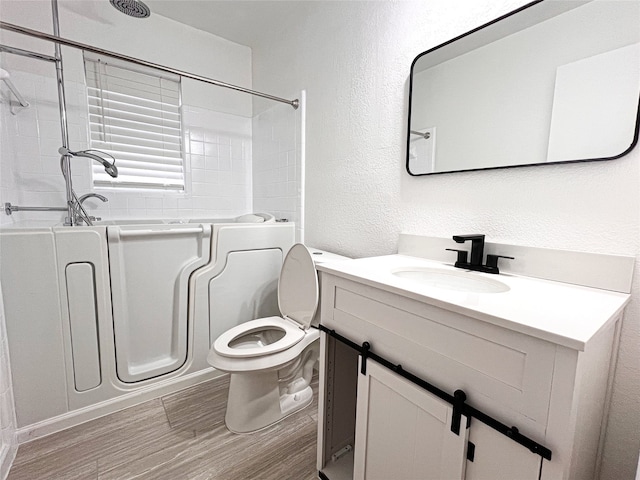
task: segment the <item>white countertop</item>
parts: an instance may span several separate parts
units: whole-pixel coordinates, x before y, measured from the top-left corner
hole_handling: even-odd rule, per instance
[[[630,298],[628,294],[528,277],[502,273],[498,275],[473,272],[467,274],[500,281],[509,287],[509,291],[498,293],[478,293],[453,290],[429,286],[414,280],[402,278],[392,274],[393,270],[411,267],[422,268],[440,268],[458,272],[467,272],[440,262],[404,255],[390,255],[317,265],[318,270],[378,288],[492,324],[578,350],[584,350],[586,344],[598,331],[617,318]]]

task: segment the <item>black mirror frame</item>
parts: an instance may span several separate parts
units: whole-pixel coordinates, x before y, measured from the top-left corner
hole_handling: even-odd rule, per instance
[[[468,169],[415,174],[410,171],[409,164],[409,153],[411,137],[411,124],[413,81],[414,68],[417,61],[424,56],[483,29],[545,1],[546,0],[535,0],[493,20],[434,47],[417,55],[412,62],[410,69],[409,84],[408,107],[407,135],[406,148],[406,160],[405,167],[409,175],[416,177],[420,176],[435,175],[500,169],[526,167],[548,165],[567,164],[619,159],[632,151],[638,143],[640,132],[640,95],[639,95],[633,139],[628,148],[621,153],[610,157],[593,158],[522,164]]]

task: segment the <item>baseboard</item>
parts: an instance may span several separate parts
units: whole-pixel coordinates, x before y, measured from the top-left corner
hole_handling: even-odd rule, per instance
[[[16,454],[17,452],[17,445],[2,444],[0,451],[0,479],[5,480],[8,475]]]
[[[22,444],[60,431],[153,399],[176,392],[183,389],[215,378],[225,374],[210,368],[187,375],[167,380],[102,402],[79,409],[17,429],[16,434],[17,443]]]

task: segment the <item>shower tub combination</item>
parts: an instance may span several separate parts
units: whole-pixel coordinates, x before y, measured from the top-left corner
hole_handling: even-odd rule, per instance
[[[263,223],[239,223],[233,220],[147,221],[106,222],[90,227],[7,228],[0,231],[0,267],[15,400],[19,442],[44,435],[158,396],[167,394],[219,375],[206,361],[210,345],[220,334],[234,326],[251,319],[278,314],[277,281],[284,256],[294,242],[294,224],[276,223],[266,215],[239,217],[241,221],[267,220]]]

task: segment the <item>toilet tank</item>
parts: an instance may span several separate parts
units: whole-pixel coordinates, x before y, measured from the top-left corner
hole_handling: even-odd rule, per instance
[[[309,247],[307,247],[313,259],[316,266],[321,263],[339,261],[345,261],[352,260],[351,258],[325,251]],[[311,326],[318,327],[320,323],[321,314],[320,307],[320,299],[315,314],[311,322]],[[321,292],[322,287],[321,283],[321,279],[319,277],[319,291]],[[319,295],[319,300],[321,297]]]

